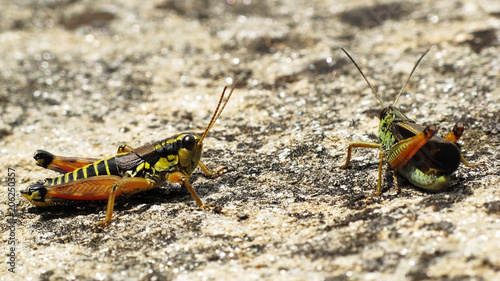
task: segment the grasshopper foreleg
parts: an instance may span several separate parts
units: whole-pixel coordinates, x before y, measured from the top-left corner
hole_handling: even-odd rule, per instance
[[[226,172],[227,172],[234,169],[230,167],[224,167],[215,172],[212,172],[205,164],[200,161],[198,162],[199,166],[202,170],[206,178],[215,178],[220,176]]]
[[[189,180],[190,177],[180,172],[175,172],[170,174],[169,173],[168,179],[169,181],[174,183],[178,183],[186,187],[195,201],[196,205],[202,209],[206,207],[201,200],[192,186],[190,185]]]
[[[379,165],[378,170],[379,168],[378,175],[377,187],[375,195],[377,196],[381,194],[382,192],[382,187],[381,182],[383,166],[383,161],[385,156],[385,152],[384,150],[380,150],[379,155]]]

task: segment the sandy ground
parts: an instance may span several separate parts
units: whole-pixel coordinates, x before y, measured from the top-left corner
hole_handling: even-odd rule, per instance
[[[387,1],[270,1],[256,0],[234,1],[82,1],[76,0],[2,1],[0,16],[0,151],[2,233],[0,280],[488,280],[500,280],[500,123],[499,56],[500,6],[497,1],[470,1],[464,0],[391,2]],[[94,225],[105,217],[105,205],[99,204],[67,208],[37,209],[20,197],[19,191],[40,179],[57,174],[36,166],[31,154],[39,148],[64,156],[111,157],[121,143],[136,147],[186,131],[202,132],[208,123],[223,87],[236,81],[240,81],[231,100],[205,142],[204,163],[214,169],[230,165],[235,169],[215,179],[205,179],[198,169],[190,180],[204,202],[223,206],[223,214],[198,210],[186,188],[173,184],[117,200],[113,224],[97,233]],[[394,99],[421,53],[430,48],[397,104],[406,115],[422,124],[438,124],[440,136],[446,134],[459,119],[467,127],[460,142],[464,156],[472,162],[485,164],[479,168],[460,167],[452,176],[450,188],[440,193],[424,192],[400,178],[401,193],[396,194],[391,171],[384,171],[384,194],[373,197],[377,178],[378,151],[358,148],[348,170],[333,169],[344,161],[347,145],[352,141],[376,141],[381,106],[347,56],[339,48],[348,49],[387,105]],[[15,199],[9,195],[9,172],[15,172]],[[7,204],[15,204],[17,212],[14,228]]]

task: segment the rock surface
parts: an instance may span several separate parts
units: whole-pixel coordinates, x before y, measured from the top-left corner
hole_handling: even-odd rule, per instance
[[[2,236],[0,280],[480,280],[500,280],[500,192],[499,188],[500,106],[500,5],[495,1],[450,0],[442,1],[272,1],[255,0],[233,1],[97,1],[52,0],[46,1],[2,1],[0,20],[0,150],[2,178]],[[103,231],[94,232],[96,223],[104,218],[105,208],[103,204],[39,210],[20,197],[18,192],[37,180],[57,175],[35,165],[32,155],[35,149],[44,149],[60,155],[91,157],[110,157],[123,142],[135,147],[186,131],[202,132],[209,121],[223,87],[236,81],[240,80],[232,98],[206,140],[203,162],[214,169],[229,165],[235,169],[215,179],[205,179],[197,169],[190,180],[204,202],[223,206],[223,214],[200,211],[185,188],[174,184],[116,200],[114,222]],[[466,159],[485,165],[478,168],[459,167],[452,177],[450,188],[440,193],[423,192],[399,177],[400,193],[396,194],[391,171],[383,170],[384,194],[373,197],[377,178],[378,150],[356,149],[349,169],[333,169],[344,161],[347,145],[352,141],[377,141],[380,105],[341,47],[347,48],[387,105],[394,99],[421,53],[430,48],[397,103],[406,115],[420,123],[439,125],[439,135],[446,134],[459,119],[467,127],[460,143]],[[7,172],[15,169],[17,218],[15,228],[10,225]],[[15,253],[14,273],[9,272],[8,256]],[[14,252],[10,250],[11,234],[16,240]]]

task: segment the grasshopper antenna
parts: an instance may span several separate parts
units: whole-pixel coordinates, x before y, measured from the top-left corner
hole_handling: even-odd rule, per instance
[[[430,49],[427,50],[427,51],[423,53],[423,54],[418,60],[412,70],[408,78],[398,94],[395,99],[393,103],[393,107],[394,106],[396,105],[398,100],[400,96],[404,90],[409,81],[413,74],[420,62],[423,58],[429,51]]]
[[[340,49],[348,56],[348,57],[353,63],[361,74],[364,79],[371,89],[373,93],[374,93],[382,107],[383,109],[384,107],[383,102],[379,95],[372,86],[360,68],[354,60],[347,51],[343,48]]]
[[[198,143],[201,144],[206,136],[213,126],[217,120],[227,104],[238,82],[238,79],[234,84],[230,91],[228,96],[221,109],[220,107],[224,98],[225,92],[227,88],[227,86],[225,86],[222,93],[216,109],[208,125]]]

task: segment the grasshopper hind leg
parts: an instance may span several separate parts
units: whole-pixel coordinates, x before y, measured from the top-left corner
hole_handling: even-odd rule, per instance
[[[96,158],[74,157],[70,157],[58,156],[44,150],[36,150],[33,156],[35,160],[37,165],[47,169],[62,173],[72,172],[77,169],[81,168],[85,166],[93,163],[100,160]]]
[[[452,130],[448,135],[443,138],[446,140],[451,141],[455,143],[459,140],[462,135],[464,130],[464,126],[462,122],[457,122]],[[461,155],[461,163],[470,168],[475,168],[482,165],[479,164],[471,164],[464,158],[462,154]]]
[[[135,194],[135,193],[154,188],[155,184],[154,181],[136,177],[130,177],[128,178],[124,178],[117,181],[113,184],[109,193],[107,204],[106,215],[105,220],[100,222],[99,225],[102,229],[103,228],[109,225],[111,221],[114,208],[114,202],[116,197],[122,194]]]
[[[25,197],[28,200],[34,205],[38,207],[46,207],[51,206],[51,204],[46,202],[45,201],[45,197],[47,193],[47,189],[45,185],[43,180],[41,180],[33,184],[24,190],[20,191],[21,195]]]
[[[449,141],[456,142],[459,140],[462,135],[464,130],[464,126],[462,122],[457,122],[452,130],[448,135],[444,137],[444,139]]]
[[[33,156],[38,166],[55,171],[61,173],[67,173],[91,164],[99,160],[99,158],[77,157],[68,157],[55,155],[47,151],[43,150],[36,150]],[[131,152],[135,149],[130,146],[123,143],[118,149],[117,154],[121,154]]]

